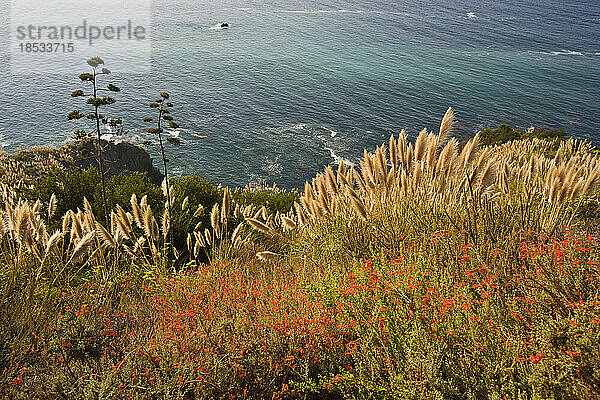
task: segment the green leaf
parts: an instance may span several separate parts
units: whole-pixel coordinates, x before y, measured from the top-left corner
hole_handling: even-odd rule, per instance
[[[150,103],[149,106],[153,108],[157,108],[158,106],[158,104],[154,102],[152,103]]]
[[[165,115],[161,118],[163,118],[163,120],[169,121],[173,121],[173,117],[170,115]]]
[[[179,128],[179,125],[175,122],[170,122],[169,127],[173,129]]]
[[[167,92],[163,92],[159,95],[165,99],[169,99],[169,94]]]
[[[144,117],[143,120],[143,122],[152,122],[153,119],[150,117]]]
[[[71,93],[71,97],[77,97],[84,96],[84,92],[81,90],[77,90]]]
[[[118,92],[122,91],[121,90],[120,88],[114,85],[110,84],[109,83],[107,87],[109,91]]]

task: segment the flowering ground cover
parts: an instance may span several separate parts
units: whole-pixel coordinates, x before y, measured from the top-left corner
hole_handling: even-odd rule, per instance
[[[288,263],[273,264],[270,273],[253,271],[236,262],[221,261],[178,273],[143,278],[124,276],[108,285],[85,283],[57,296],[55,314],[27,338],[28,354],[4,371],[10,378],[1,393],[21,393],[23,397],[172,398],[277,398],[284,399],[391,398],[593,398],[600,393],[600,282],[598,278],[599,244],[596,238],[571,232],[561,238],[547,238],[530,232],[517,235],[509,245],[482,255],[472,244],[460,245],[444,235],[432,235],[405,245],[401,251],[343,265],[312,266]],[[101,300],[112,297],[110,306]]]

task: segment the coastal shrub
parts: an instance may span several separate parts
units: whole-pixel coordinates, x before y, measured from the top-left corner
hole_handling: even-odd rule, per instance
[[[86,197],[88,201],[93,202],[100,183],[100,178],[96,169],[90,168],[85,170],[73,168],[73,169],[55,169],[52,174],[46,178],[33,184],[31,188],[25,190],[24,195],[29,199],[33,201],[39,199],[42,203],[47,204],[54,193],[57,200],[56,210],[55,214],[61,216],[65,214],[68,210],[76,210],[83,207],[83,201]],[[101,206],[96,210],[103,210]]]
[[[329,399],[465,398],[590,399],[600,395],[600,281],[597,266],[600,261],[600,244],[588,235],[569,232],[562,238],[550,238],[530,232],[507,237],[504,245],[484,255],[475,245],[441,234],[426,235],[404,243],[403,249],[342,265],[331,264],[308,270],[286,259],[272,265],[272,275],[250,273],[243,264],[224,260],[189,271],[147,278],[123,275],[108,282],[96,278],[55,298],[54,312],[30,335],[20,343],[28,354],[3,370],[2,394],[25,397],[106,398],[146,397],[157,398],[224,399],[232,398]]]
[[[514,140],[538,138],[539,139],[550,139],[563,138],[566,136],[566,132],[562,130],[555,130],[540,128],[542,129],[531,128],[520,131],[506,124],[500,124],[496,129],[489,128],[480,132],[480,141],[483,146],[503,144]]]
[[[172,221],[174,240],[176,248],[185,248],[187,234],[197,226],[199,231],[211,227],[210,218],[210,212],[214,205],[220,202],[223,195],[222,189],[210,181],[197,175],[192,175],[181,178],[172,178],[170,180],[174,190],[174,199],[173,206]],[[187,204],[183,210],[184,201],[187,197]],[[203,211],[196,213],[201,206]]]
[[[152,183],[145,174],[138,172],[133,172],[122,175],[114,175],[108,178],[106,182],[106,195],[109,209],[114,209],[118,204],[129,212],[131,209],[130,199],[134,193],[138,199],[147,196],[147,202],[153,211],[160,213],[164,208],[164,204],[165,198],[160,188]],[[102,210],[102,195],[99,188],[97,188],[92,205],[94,210]]]
[[[255,205],[259,207],[265,206],[270,213],[288,213],[292,208],[294,202],[299,200],[298,194],[294,192],[271,188],[262,190],[244,189],[239,189],[233,192],[232,197],[236,203],[244,206],[251,205]]]
[[[103,220],[103,214],[102,195],[99,174],[95,168],[82,169],[73,168],[64,170],[55,170],[52,176],[33,184],[31,188],[25,190],[25,194],[30,200],[34,201],[38,199],[47,205],[51,196],[55,194],[57,201],[55,214],[62,216],[69,210],[75,211],[79,208],[83,208],[84,198],[88,199],[97,217]],[[130,201],[131,195],[135,194],[140,198],[147,194],[148,203],[154,211],[160,212],[164,207],[164,198],[159,187],[150,182],[146,175],[138,172],[122,175],[114,175],[106,180],[106,191],[107,201],[111,209],[115,208],[117,204],[127,210],[131,210]]]

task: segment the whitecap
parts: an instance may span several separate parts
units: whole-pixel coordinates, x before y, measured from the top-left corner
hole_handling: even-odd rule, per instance
[[[330,147],[324,147],[325,150],[329,151],[331,157],[334,161],[335,164],[339,164],[342,160],[347,166],[349,166],[353,167],[356,164],[351,161],[336,154],[334,150]]]
[[[266,172],[273,175],[277,175],[282,173],[283,171],[283,167],[281,163],[279,162],[280,158],[279,154],[274,160],[267,157],[266,157],[265,161],[261,169]]]
[[[305,14],[315,14],[319,13],[326,14],[330,13],[351,14],[362,14],[366,12],[362,10],[335,9],[328,10],[324,9],[320,9],[318,10],[283,10],[281,11],[286,13]]]
[[[198,122],[202,123],[207,122],[211,122],[217,120],[226,116],[227,115],[221,114],[217,114],[212,116],[204,118],[198,120]]]
[[[556,55],[574,55],[581,56],[585,55],[581,52],[577,51],[565,50],[564,49],[559,51],[554,51],[549,54]]]
[[[231,26],[223,27],[222,24],[217,24],[209,28],[211,30],[223,30],[231,28],[229,27]]]
[[[208,139],[212,138],[212,134],[211,134],[207,132],[189,132],[189,134],[195,137],[202,139]]]
[[[0,148],[10,147],[8,141],[6,141],[4,136],[1,133],[0,136]]]
[[[338,134],[338,132],[325,126],[324,126],[319,127],[321,128],[329,133],[329,135],[331,138],[335,138]]]
[[[467,18],[472,19],[478,18],[478,16],[473,12],[469,12],[466,14]]]
[[[306,124],[304,123],[300,123],[295,125],[288,129],[295,130],[305,130],[306,128]]]

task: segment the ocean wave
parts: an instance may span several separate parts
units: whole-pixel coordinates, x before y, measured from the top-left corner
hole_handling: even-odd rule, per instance
[[[342,9],[338,9],[328,10],[320,9],[318,10],[283,10],[281,11],[286,13],[303,14],[314,14],[325,13],[356,14],[362,14],[366,12],[363,10],[354,10]]]
[[[475,19],[479,17],[473,12],[469,12],[466,14],[466,18],[469,19]]]
[[[323,126],[319,127],[323,129],[328,132],[331,138],[335,138],[338,134],[338,132],[325,126]]]
[[[201,123],[210,122],[226,117],[226,115],[224,114],[217,114],[215,115],[197,120],[197,122]]]
[[[288,132],[293,131],[291,132],[306,131],[310,131],[310,129],[308,129],[308,125],[304,123],[299,123],[294,125],[288,126],[282,126],[274,128],[273,127],[269,127],[265,128],[265,131],[274,133],[279,135]]]
[[[360,10],[338,9],[328,10],[320,9],[318,10],[281,10],[281,12],[295,14],[369,14],[373,15],[396,16],[403,16],[412,17],[415,15],[407,12],[396,11]]]
[[[10,144],[1,133],[0,136],[0,149],[3,149],[10,146]]]
[[[266,172],[272,175],[278,175],[282,173],[283,171],[283,167],[281,163],[278,161],[280,161],[280,157],[278,154],[274,159],[268,158],[270,157],[265,157],[265,161],[262,166],[261,169]]]
[[[561,50],[559,51],[554,51],[550,53],[553,55],[576,55],[581,56],[585,54],[583,52],[567,50]]]
[[[559,56],[587,56],[600,55],[600,53],[591,53],[579,51],[569,50],[561,49],[563,50],[549,51],[530,51],[527,53],[544,55]]]
[[[223,30],[228,29],[231,27],[229,26],[225,27],[221,26],[220,22],[219,24],[217,24],[209,28],[211,30]]]
[[[179,128],[180,130],[186,134],[197,138],[204,139],[212,139],[213,135],[211,133],[204,131],[197,131],[193,129],[187,128]]]
[[[334,164],[339,164],[343,161],[345,165],[352,167],[356,165],[355,163],[343,157],[336,154],[334,150],[330,147],[325,146],[324,149],[325,150],[329,151],[331,157],[334,161]]]

